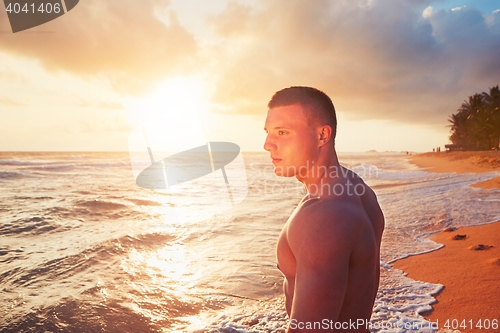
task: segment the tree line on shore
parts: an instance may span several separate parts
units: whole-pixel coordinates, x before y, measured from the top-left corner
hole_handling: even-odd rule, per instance
[[[500,141],[500,90],[498,85],[491,88],[489,92],[477,93],[465,100],[455,114],[450,115],[448,120],[451,124],[451,131],[450,140],[458,149],[467,150],[485,150],[498,149]]]

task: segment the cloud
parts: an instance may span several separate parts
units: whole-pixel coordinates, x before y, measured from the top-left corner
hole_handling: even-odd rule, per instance
[[[86,107],[100,109],[105,109],[122,110],[126,110],[126,108],[122,103],[114,101],[115,102],[95,101],[90,101],[86,99],[79,97],[79,101],[75,103],[78,106],[82,107]]]
[[[194,38],[179,23],[174,12],[168,8],[168,2],[157,0],[110,0],[106,1],[94,0],[86,0],[80,2],[74,9],[58,19],[26,31],[13,34],[2,34],[0,41],[0,51],[24,57],[37,59],[44,68],[52,72],[65,71],[84,77],[101,76],[107,77],[116,90],[128,93],[147,91],[167,75],[174,73],[181,73],[192,66],[193,59],[198,51]],[[0,31],[9,31],[10,27],[4,10],[0,15]]]
[[[78,131],[82,133],[103,133],[122,132],[129,133],[133,130],[133,126],[129,123],[118,117],[114,117],[114,119],[107,119],[103,121],[98,122],[82,121],[78,124]]]
[[[22,106],[24,106],[25,105],[8,97],[4,97],[0,96],[0,104],[4,104],[5,105],[17,107]]]
[[[239,3],[235,2],[228,2],[226,9],[221,13],[217,15],[214,15],[208,19],[209,25],[220,35],[224,37],[231,37],[245,32],[252,11],[252,8],[248,5],[243,5]]]
[[[37,131],[54,134],[54,133],[61,134],[70,134],[75,132],[67,127],[60,125],[51,125],[45,126],[41,125],[43,126],[37,126],[36,129]]]
[[[447,125],[446,119],[468,96],[500,83],[500,11],[486,15],[475,8],[463,7],[457,10],[437,10],[431,6],[439,1],[425,0],[287,0],[228,1],[224,11],[206,18],[206,27],[211,32],[194,35],[181,24],[169,3],[161,0],[107,0],[85,0],[64,16],[41,26],[15,34],[1,34],[0,51],[37,60],[46,69],[54,73],[64,71],[83,77],[106,77],[117,92],[132,94],[149,92],[161,81],[171,76],[199,74],[209,78],[214,111],[222,113],[264,115],[268,101],[274,91],[292,85],[310,85],[322,89],[331,96],[339,112],[347,112],[352,119],[388,119],[402,122]],[[83,105],[100,108],[120,108],[119,104],[105,104],[95,101],[82,101]],[[10,31],[6,14],[2,12],[0,16],[0,31]],[[0,78],[9,80],[4,72]]]
[[[465,81],[461,84],[467,84],[467,80],[474,82],[478,82],[485,81],[494,84],[499,84],[500,72],[500,58],[497,56],[500,52],[500,15],[495,15],[490,19],[476,9],[467,7],[463,7],[458,10],[446,11],[440,10],[428,18],[433,27],[433,33],[437,40],[445,46],[443,53],[449,60],[448,68],[452,67],[455,75]],[[483,86],[482,89],[487,90],[488,86]]]
[[[438,123],[445,127],[447,116],[455,111],[464,99],[473,93],[487,90],[490,86],[499,84],[500,72],[500,15],[487,16],[472,7],[458,10],[431,10],[432,1],[373,0],[369,1],[335,1],[321,0],[309,1],[291,0],[286,2],[275,0],[261,0],[258,7],[251,9],[233,2],[212,23],[213,30],[223,40],[219,46],[208,51],[219,58],[214,72],[218,74],[213,99],[222,105],[233,105],[229,112],[256,114],[265,112],[267,102],[274,91],[292,85],[313,85],[323,90],[331,96],[338,110],[348,111],[354,118],[383,119],[420,123]]]
[[[11,83],[19,84],[23,85],[28,83],[29,81],[25,76],[16,72],[12,70],[4,70],[0,71],[0,81],[6,81]]]

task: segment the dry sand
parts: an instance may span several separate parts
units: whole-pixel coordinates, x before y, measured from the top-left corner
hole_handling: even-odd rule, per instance
[[[436,235],[431,239],[445,246],[436,251],[403,259],[393,263],[393,266],[406,272],[411,279],[441,284],[446,287],[436,296],[438,302],[432,305],[434,310],[423,314],[425,318],[433,322],[438,321],[440,329],[455,329],[465,332],[500,332],[500,222],[492,224],[461,228],[454,231],[444,231]],[[433,172],[471,172],[475,173],[495,171],[500,171],[500,151],[476,152],[429,153],[412,156],[411,161],[421,167]],[[500,188],[500,176],[487,181],[472,185],[484,188]],[[452,238],[458,235],[465,235],[465,238],[458,240]]]

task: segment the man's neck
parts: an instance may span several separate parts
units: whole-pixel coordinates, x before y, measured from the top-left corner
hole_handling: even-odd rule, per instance
[[[339,163],[337,155],[334,149],[323,156],[318,156],[318,159],[312,162],[307,171],[306,177],[301,177],[297,176],[297,178],[305,187],[309,198],[320,198],[323,194],[323,189],[325,185],[332,186],[342,178],[342,168]]]

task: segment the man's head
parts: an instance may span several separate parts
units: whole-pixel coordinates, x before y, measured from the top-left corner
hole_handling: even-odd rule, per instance
[[[298,179],[307,178],[308,170],[335,155],[334,144],[336,125],[336,118],[333,104],[328,96],[317,89],[306,87],[290,87],[275,93],[268,105],[269,109],[264,129],[268,134],[263,148],[270,152],[275,168],[275,173],[280,176],[297,176]]]
[[[302,86],[293,86],[276,92],[272,97],[268,104],[268,108],[271,109],[278,107],[289,106],[297,104],[303,108],[308,124],[311,128],[315,128],[319,126],[326,125],[330,126],[332,130],[331,140],[333,145],[334,143],[336,134],[337,124],[336,114],[334,106],[330,98],[322,91],[315,88]]]

